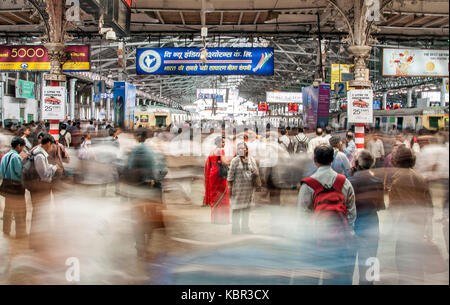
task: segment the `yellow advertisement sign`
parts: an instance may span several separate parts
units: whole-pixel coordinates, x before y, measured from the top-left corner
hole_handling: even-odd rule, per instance
[[[340,82],[342,82],[342,74],[345,73],[351,73],[349,68],[353,67],[353,64],[332,64],[331,67],[331,89],[334,90],[335,88],[335,83]],[[349,87],[348,80],[347,83],[347,90],[351,90],[355,88],[353,88]]]

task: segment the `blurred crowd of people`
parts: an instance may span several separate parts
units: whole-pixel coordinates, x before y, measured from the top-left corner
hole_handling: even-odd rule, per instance
[[[447,131],[435,133],[421,131],[420,135],[408,130],[404,133],[398,132],[388,135],[382,135],[376,130],[366,134],[364,150],[357,150],[353,130],[335,134],[329,125],[323,129],[318,127],[313,136],[306,136],[303,128],[279,129],[277,137],[278,148],[289,155],[282,161],[292,163],[290,171],[295,171],[295,165],[300,155],[309,159],[309,165],[305,165],[299,188],[297,207],[302,217],[300,227],[308,242],[316,243],[315,252],[324,264],[329,266],[332,276],[323,283],[334,284],[352,284],[355,261],[357,256],[361,284],[372,284],[374,280],[367,280],[366,273],[369,267],[368,260],[377,257],[380,226],[377,212],[388,207],[394,219],[396,250],[396,263],[401,283],[423,283],[427,265],[423,262],[435,260],[435,264],[443,264],[443,260],[438,260],[436,246],[433,242],[432,226],[433,204],[430,189],[436,187],[444,192],[442,225],[448,254],[448,161],[449,148]],[[205,167],[205,191],[204,204],[211,206],[211,223],[221,224],[228,223],[231,215],[232,234],[250,233],[249,215],[254,192],[263,186],[269,190],[271,204],[280,204],[280,181],[276,182],[270,172],[273,168],[261,164],[248,150],[249,134],[254,132],[247,129],[241,137],[235,136],[233,140],[236,146],[234,158],[226,158],[226,136],[218,137],[215,142],[216,146],[207,159]],[[254,141],[265,141],[274,135],[268,132],[254,135]]]
[[[146,257],[153,228],[163,228],[163,183],[169,170],[164,155],[169,152],[154,150],[147,140],[176,141],[177,137],[193,142],[193,128],[212,128],[207,135],[213,137],[213,148],[205,157],[203,206],[211,207],[211,224],[231,225],[231,234],[251,234],[250,214],[255,202],[255,192],[267,190],[270,204],[279,207],[282,188],[298,190],[297,208],[299,216],[300,238],[312,244],[315,252],[331,276],[323,282],[330,284],[351,284],[356,261],[359,267],[359,284],[373,284],[373,279],[367,279],[368,259],[377,257],[380,227],[378,212],[389,208],[395,220],[396,260],[400,281],[423,283],[427,256],[434,247],[432,229],[433,206],[438,206],[432,200],[430,189],[437,186],[445,192],[442,223],[448,253],[448,132],[417,134],[411,131],[386,135],[375,130],[365,134],[365,149],[357,151],[354,131],[336,132],[329,126],[315,129],[314,134],[302,128],[271,129],[270,124],[251,129],[241,126],[242,132],[225,132],[225,124],[173,124],[167,127],[145,129],[140,126],[133,132],[124,131],[107,122],[84,122],[68,120],[60,124],[58,142],[50,133],[50,124],[32,122],[1,134],[10,136],[9,143],[3,143],[1,158],[1,195],[5,197],[5,207],[3,213],[3,235],[10,236],[13,223],[15,224],[15,238],[28,238],[30,248],[37,251],[51,244],[51,232],[57,229],[48,224],[51,196],[55,202],[64,190],[64,184],[73,184],[88,180],[86,172],[95,172],[99,184],[116,184],[116,194],[129,203],[138,257]],[[257,153],[259,145],[275,147],[276,155]],[[26,209],[26,190],[30,193],[32,212]],[[27,235],[26,214],[31,214],[31,226]],[[134,141],[133,145],[123,145],[126,139]],[[75,157],[77,161],[75,168],[69,166]]]

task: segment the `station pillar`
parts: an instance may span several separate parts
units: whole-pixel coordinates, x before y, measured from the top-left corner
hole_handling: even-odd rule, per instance
[[[411,108],[412,106],[412,88],[409,88],[407,91],[407,108]]]
[[[107,121],[110,121],[111,119],[111,99],[108,94],[108,97],[106,101],[106,117]],[[108,93],[109,95],[111,92],[111,90],[109,90]]]
[[[91,89],[90,106],[91,108],[90,119],[95,120],[96,118],[95,113],[96,115],[95,110],[95,105],[94,90],[94,86],[92,86]]]
[[[382,99],[382,109],[385,110],[386,110],[387,104],[387,98],[388,92],[383,92]]]
[[[75,108],[76,84],[77,80],[76,78],[72,78],[71,80],[70,78],[70,104],[69,118],[72,120],[76,119],[75,118]]]

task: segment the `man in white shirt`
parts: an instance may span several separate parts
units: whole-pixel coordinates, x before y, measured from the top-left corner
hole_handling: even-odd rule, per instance
[[[353,138],[353,133],[350,131],[348,131],[346,135],[346,145],[343,149],[343,151],[351,163],[352,163],[354,155],[356,151],[356,145]]]
[[[329,145],[329,142],[323,136],[323,132],[322,128],[316,128],[316,137],[313,138],[309,143],[308,149],[308,153],[312,154],[314,153],[314,149],[321,144]]]
[[[375,165],[376,169],[384,166],[384,158],[385,156],[384,145],[378,134],[374,134],[373,138],[369,141],[368,148],[368,149],[372,155],[373,155],[376,160]]]
[[[281,131],[281,135],[278,140],[282,147],[288,152],[289,152],[289,146],[291,141],[288,135],[287,134],[286,129],[283,128]]]
[[[48,153],[51,149],[53,140],[51,135],[45,134],[42,138],[39,146],[32,150],[34,166],[39,177],[35,183],[36,185],[30,192],[33,209],[30,232],[30,249],[39,250],[46,246],[46,240],[42,237],[46,236],[45,231],[49,229],[50,213],[49,209],[51,188],[53,179],[57,174],[62,175],[62,169],[55,165],[49,164],[48,159]]]
[[[304,133],[304,131],[303,127],[299,127],[298,129],[298,133],[292,140],[294,144],[294,153],[303,153],[308,151],[309,144],[310,140]]]
[[[332,136],[331,133],[332,135],[332,130],[331,126],[327,125],[325,128],[325,134],[324,139],[327,141],[329,141]]]

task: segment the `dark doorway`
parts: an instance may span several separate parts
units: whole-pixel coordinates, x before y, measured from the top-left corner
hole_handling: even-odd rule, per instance
[[[397,130],[401,131],[403,127],[403,117],[398,117],[397,120]]]

